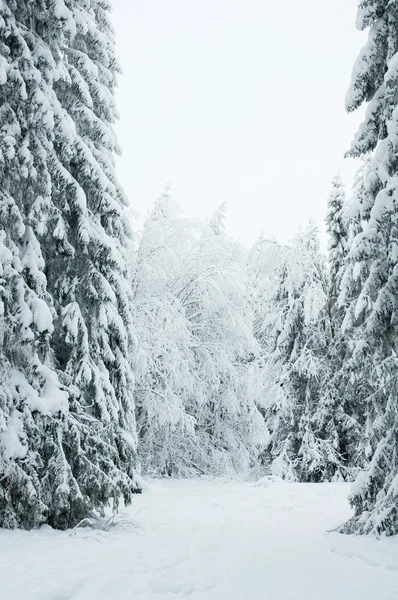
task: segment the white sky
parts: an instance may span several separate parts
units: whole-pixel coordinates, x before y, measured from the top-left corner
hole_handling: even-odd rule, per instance
[[[344,101],[353,63],[365,37],[355,29],[356,0],[139,0],[113,0],[119,59],[124,73],[120,78],[117,99],[121,119],[117,129],[123,155],[118,164],[119,177],[135,209],[145,216],[167,182],[171,182],[173,198],[192,216],[209,216],[224,199],[228,204],[228,230],[234,236],[250,244],[263,229],[284,243],[313,215],[318,223],[323,223],[330,180],[339,171],[351,183],[354,162],[342,158],[360,119],[359,115],[345,115]]]

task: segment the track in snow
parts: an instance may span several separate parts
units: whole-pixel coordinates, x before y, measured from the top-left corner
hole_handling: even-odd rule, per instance
[[[250,484],[199,480],[185,481],[153,482],[144,494],[135,498],[131,513],[145,530],[79,533],[72,536],[46,528],[33,532],[0,530],[0,598],[10,600],[168,600],[186,598],[193,600],[398,600],[398,539],[381,539],[346,536],[325,532],[343,522],[351,513],[346,498],[350,486],[343,484],[300,484],[270,483],[267,487]]]

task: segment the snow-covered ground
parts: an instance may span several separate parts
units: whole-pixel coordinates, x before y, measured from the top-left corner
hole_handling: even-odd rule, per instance
[[[133,507],[129,511],[143,529],[116,530],[106,533],[80,530],[74,535],[45,528],[31,532],[0,530],[0,598],[6,600],[164,600],[183,598],[201,600],[398,600],[398,539],[381,539],[345,536],[326,532],[344,521],[351,514],[346,498],[349,488],[343,484],[297,484],[271,483],[267,485],[213,481],[152,482],[144,494],[135,498]]]

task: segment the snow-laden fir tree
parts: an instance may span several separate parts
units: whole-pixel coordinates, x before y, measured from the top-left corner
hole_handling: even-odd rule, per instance
[[[324,439],[333,440],[333,446],[338,462],[334,465],[335,473],[329,472],[329,477],[351,479],[356,474],[358,467],[358,440],[360,436],[360,427],[355,409],[348,400],[346,372],[347,350],[348,341],[346,331],[342,329],[345,315],[345,305],[340,302],[340,290],[347,266],[347,259],[349,244],[349,222],[347,218],[347,204],[343,182],[339,176],[333,179],[331,192],[329,196],[326,223],[326,227],[329,237],[328,247],[329,277],[328,302],[328,313],[330,324],[330,342],[327,347],[327,359],[330,376],[325,383],[319,403],[315,411],[314,418],[319,436]]]
[[[339,466],[338,442],[333,431],[322,427],[322,420],[317,412],[330,373],[327,352],[330,341],[330,323],[328,311],[328,275],[325,262],[319,251],[316,227],[310,224],[306,230],[298,235],[292,246],[287,252],[269,294],[261,333],[266,354],[267,371],[271,376],[269,383],[271,400],[265,414],[269,435],[262,459],[270,473],[292,481],[319,481],[332,478]]]
[[[347,531],[370,532],[385,532],[390,535],[398,532],[398,362],[396,357],[398,333],[398,230],[397,225],[398,139],[396,134],[398,125],[398,5],[384,0],[364,0],[359,3],[357,26],[361,29],[369,28],[368,40],[355,64],[350,88],[347,98],[347,110],[354,110],[364,102],[369,102],[365,118],[354,140],[349,153],[356,157],[375,149],[367,178],[367,190],[372,200],[370,214],[361,234],[354,242],[356,255],[370,268],[355,306],[364,324],[363,337],[357,341],[356,351],[369,358],[372,368],[368,369],[368,361],[363,359],[357,374],[358,380],[366,380],[371,391],[367,398],[367,435],[369,442],[367,450],[370,460],[368,469],[359,476],[352,494],[351,501],[355,509],[355,516],[346,527]]]
[[[45,479],[49,465],[48,448],[57,441],[67,407],[68,396],[57,375],[50,346],[54,325],[54,309],[47,288],[44,262],[39,239],[54,211],[51,198],[51,180],[47,160],[47,151],[51,144],[54,98],[51,88],[52,65],[47,48],[18,16],[15,3],[0,2],[0,181],[0,421],[0,527],[35,527],[48,518],[50,507],[46,500],[46,486]]]
[[[326,383],[319,405],[316,412],[319,419],[322,423],[322,428],[328,428],[330,436],[334,437],[334,448],[340,453],[341,463],[341,468],[345,468],[350,460],[349,451],[347,447],[348,439],[341,439],[345,423],[344,396],[339,375],[345,356],[345,341],[342,331],[342,324],[344,316],[344,309],[340,305],[338,300],[345,261],[348,251],[348,225],[346,219],[346,196],[344,184],[340,176],[336,176],[332,182],[332,188],[328,199],[326,221],[326,228],[328,235],[328,251],[329,273],[328,308],[329,312],[331,340],[328,346],[327,355],[331,376]]]
[[[342,275],[343,263],[348,251],[347,226],[345,219],[346,198],[344,185],[340,176],[336,176],[332,182],[332,189],[328,201],[328,207],[326,219],[326,226],[329,237],[328,249],[329,251],[329,257],[330,277],[329,298],[332,323],[339,328],[341,315],[335,314],[339,312],[337,300],[339,293]],[[336,333],[332,331],[333,337]]]
[[[358,250],[358,245],[369,217],[372,201],[372,197],[368,190],[368,178],[370,166],[370,157],[366,155],[355,175],[351,194],[344,211],[347,228],[347,252],[342,264],[340,281],[337,300],[338,316],[342,315],[344,320],[339,319],[337,331],[341,341],[339,353],[335,357],[341,359],[334,362],[331,387],[338,394],[340,408],[346,416],[342,422],[347,426],[343,428],[344,449],[349,467],[353,475],[368,462],[367,452],[366,398],[374,391],[370,384],[371,377],[363,377],[364,372],[371,373],[373,368],[364,343],[364,336],[366,327],[364,309],[367,305],[367,300],[361,296],[363,285],[369,274],[369,262]]]
[[[58,141],[62,168],[54,173],[54,199],[63,217],[54,230],[53,236],[70,244],[70,251],[45,256],[49,271],[48,282],[60,320],[54,347],[55,356],[73,391],[71,406],[79,423],[82,451],[74,454],[75,467],[85,493],[93,505],[101,506],[112,500],[117,504],[120,494],[127,502],[136,486],[135,477],[136,450],[134,400],[134,379],[132,369],[132,354],[134,342],[128,267],[130,247],[130,233],[125,212],[126,200],[115,175],[114,154],[118,149],[112,125],[117,115],[114,98],[115,80],[118,68],[115,56],[114,34],[109,20],[110,4],[107,0],[72,1],[62,14],[65,32],[70,22],[71,34],[60,46],[54,45],[53,53],[59,75],[54,87],[63,111],[73,125],[71,136],[66,139],[61,131]]]
[[[43,299],[40,307],[41,323],[35,326],[46,340],[48,359],[57,371],[53,385],[55,390],[59,378],[62,393],[67,388],[70,408],[56,419],[46,419],[36,430],[46,440],[37,461],[41,460],[40,499],[44,506],[42,518],[58,527],[71,526],[80,518],[112,501],[116,507],[122,493],[127,502],[135,488],[135,451],[134,380],[131,366],[133,339],[130,290],[126,264],[130,235],[124,211],[125,199],[115,176],[114,155],[117,148],[112,126],[116,115],[113,94],[118,67],[114,55],[114,37],[109,19],[110,4],[105,0],[10,3],[12,19],[23,41],[17,43],[7,30],[2,39],[7,46],[5,56],[12,66],[2,65],[2,84],[6,98],[14,100],[14,106],[2,105],[2,119],[18,121],[21,139],[21,168],[15,163],[15,172],[27,182],[21,188],[21,206],[23,239],[17,242],[25,282]],[[3,135],[4,153],[12,154],[13,136]],[[31,110],[29,117],[22,124],[20,115]],[[2,11],[8,12],[8,3],[1,2]],[[16,189],[14,175],[11,192]]]
[[[344,314],[342,326],[342,333],[349,342],[363,338],[365,324],[365,310],[368,306],[368,298],[362,295],[364,285],[369,275],[371,262],[361,242],[365,236],[364,232],[367,228],[374,199],[369,186],[371,179],[371,156],[365,156],[362,161],[361,165],[355,175],[353,184],[352,193],[347,205],[345,213],[348,226],[347,238],[348,242],[348,251],[343,263],[339,294],[337,302]],[[351,343],[351,353],[353,348]]]

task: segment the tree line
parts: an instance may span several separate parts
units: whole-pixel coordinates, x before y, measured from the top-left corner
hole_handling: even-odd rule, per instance
[[[397,94],[398,8],[385,0],[359,1],[357,26],[370,32],[356,63],[347,100],[348,112],[367,102],[367,113],[348,154],[361,160],[351,191],[347,192],[340,177],[333,179],[326,220],[329,241],[327,257],[320,252],[317,227],[311,222],[286,246],[262,235],[249,250],[228,236],[225,229],[225,203],[207,221],[187,217],[166,190],[156,203],[141,232],[132,235],[126,199],[115,172],[115,156],[119,151],[113,127],[117,115],[114,94],[118,71],[110,0],[4,0],[0,1],[0,486],[0,526],[31,528],[46,523],[64,530],[90,514],[131,501],[141,486],[141,474],[183,477],[240,473],[252,478],[267,474],[299,482],[355,481],[350,498],[356,515],[340,529],[345,532],[398,533],[397,298],[398,256],[397,199]]]

